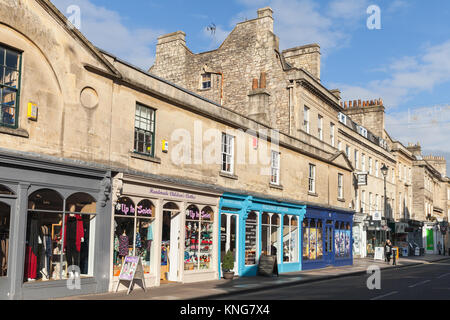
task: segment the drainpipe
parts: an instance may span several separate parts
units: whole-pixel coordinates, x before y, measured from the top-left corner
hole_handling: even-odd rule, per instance
[[[220,75],[221,77],[221,84],[220,101],[221,106],[223,103],[223,92],[224,80],[224,76],[222,72],[215,72],[211,71],[208,73]]]

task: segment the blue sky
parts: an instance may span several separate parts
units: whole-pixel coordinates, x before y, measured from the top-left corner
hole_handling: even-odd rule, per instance
[[[81,30],[94,45],[106,50],[144,69],[148,69],[153,64],[157,36],[179,30],[185,31],[188,48],[197,53],[217,48],[238,22],[256,17],[256,9],[269,5],[274,11],[274,31],[279,36],[281,49],[317,42],[321,47],[322,58],[321,75],[322,83],[329,89],[340,88],[344,99],[368,99],[383,98],[386,108],[386,126],[391,136],[405,144],[409,142],[420,142],[425,152],[447,156],[450,163],[450,99],[450,2],[443,0],[424,1],[416,0],[330,0],[324,1],[302,0],[231,0],[227,1],[183,0],[152,1],[148,0],[119,1],[103,0],[51,0],[65,14],[69,5],[78,5],[81,9]],[[378,5],[381,11],[381,30],[368,30],[366,23],[369,16],[366,11],[369,5]],[[216,32],[214,36],[205,29],[213,22],[216,26]]]

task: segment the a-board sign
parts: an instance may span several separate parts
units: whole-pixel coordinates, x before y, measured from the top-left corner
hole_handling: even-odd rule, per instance
[[[267,276],[277,275],[278,277],[278,272],[277,261],[276,256],[262,255],[260,257],[258,268],[258,272],[260,275]]]
[[[374,261],[375,260],[384,260],[384,247],[375,247]]]
[[[130,282],[127,294],[129,294],[132,285],[135,280],[141,280],[144,291],[146,291],[144,275],[144,272],[141,259],[137,256],[126,256],[123,263],[119,277],[119,281],[116,289],[116,293],[122,280]]]

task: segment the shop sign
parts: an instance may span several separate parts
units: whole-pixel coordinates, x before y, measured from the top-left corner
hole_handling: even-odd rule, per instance
[[[262,210],[268,212],[283,212],[287,213],[289,212],[289,208],[285,207],[275,206],[266,205],[262,205]]]
[[[377,211],[375,211],[373,215],[373,220],[375,221],[379,221],[383,220],[381,218],[381,212]]]
[[[142,267],[142,262],[139,256],[126,256],[119,276],[119,281],[117,285],[116,293],[120,285],[121,281],[125,281],[130,282],[128,289],[127,295],[129,294],[133,283],[136,280],[141,280],[142,288],[146,291],[143,266]]]
[[[129,215],[134,215],[135,211],[133,205],[129,205],[122,203],[117,203],[116,208],[116,214],[122,215],[126,215],[131,214]]]
[[[211,212],[207,212],[203,211],[200,212],[191,210],[186,210],[186,218],[191,219],[191,220],[198,219],[201,217],[202,220],[210,220],[211,218]]]
[[[384,248],[382,247],[375,247],[374,260],[384,260]]]
[[[196,199],[196,196],[192,194],[174,191],[164,190],[160,189],[150,188],[150,193],[155,195],[159,195],[172,197],[176,198],[189,199],[193,200]]]
[[[366,186],[367,184],[367,173],[358,173],[357,176],[357,184],[361,186]]]
[[[147,215],[151,216],[152,214],[152,208],[146,208],[141,205],[137,207],[137,214],[140,215]]]

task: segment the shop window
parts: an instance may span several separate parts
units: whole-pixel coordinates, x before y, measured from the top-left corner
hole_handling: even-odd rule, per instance
[[[271,161],[271,183],[274,184],[278,185],[280,182],[280,153],[276,151],[272,151],[271,154],[272,154]]]
[[[335,256],[339,258],[343,258],[350,257],[350,252],[351,234],[350,225],[348,222],[347,224],[343,222],[336,222],[335,227]]]
[[[135,120],[135,127],[134,150],[135,152],[145,154],[154,157],[155,132],[155,116],[156,110],[142,105],[137,103],[136,107]]]
[[[298,262],[298,222],[297,218],[293,216],[285,215],[283,219],[283,262]]]
[[[322,259],[323,255],[323,229],[322,220],[311,219],[308,221],[304,221],[303,224],[303,260],[315,260]]]
[[[20,53],[0,45],[0,126],[17,127],[18,123],[17,114],[19,103],[20,82],[19,81],[20,77],[21,57]]]
[[[14,195],[14,192],[13,192],[9,189],[6,187],[2,185],[0,185],[0,195]]]
[[[262,230],[262,254],[273,256],[277,257],[278,252],[280,252],[279,239],[279,223],[280,219],[278,214],[263,213],[262,218],[262,222],[261,226]]]
[[[0,202],[0,260],[1,266],[0,273],[0,277],[4,277],[7,276],[8,266],[9,239],[10,229],[10,218],[11,214],[10,207],[4,203]]]
[[[250,212],[245,223],[245,265],[256,265],[257,238],[257,232],[258,218],[256,212]]]
[[[214,212],[211,207],[207,206],[200,211],[198,207],[194,205],[190,205],[186,211],[186,226],[184,265],[184,270],[201,270],[210,269],[211,265],[213,242],[213,226]]]
[[[151,273],[151,263],[154,258],[152,257],[153,247],[153,224],[155,217],[155,205],[149,200],[145,199],[140,201],[137,205],[128,197],[119,198],[115,206],[114,229],[114,233],[113,272],[113,276],[119,276],[125,256],[140,256],[145,275]]]
[[[64,206],[63,198],[55,190],[43,189],[35,192],[29,196],[28,205],[24,282],[66,279],[70,277],[84,277],[93,275],[94,234],[96,200],[86,193],[76,193],[67,198]]]

